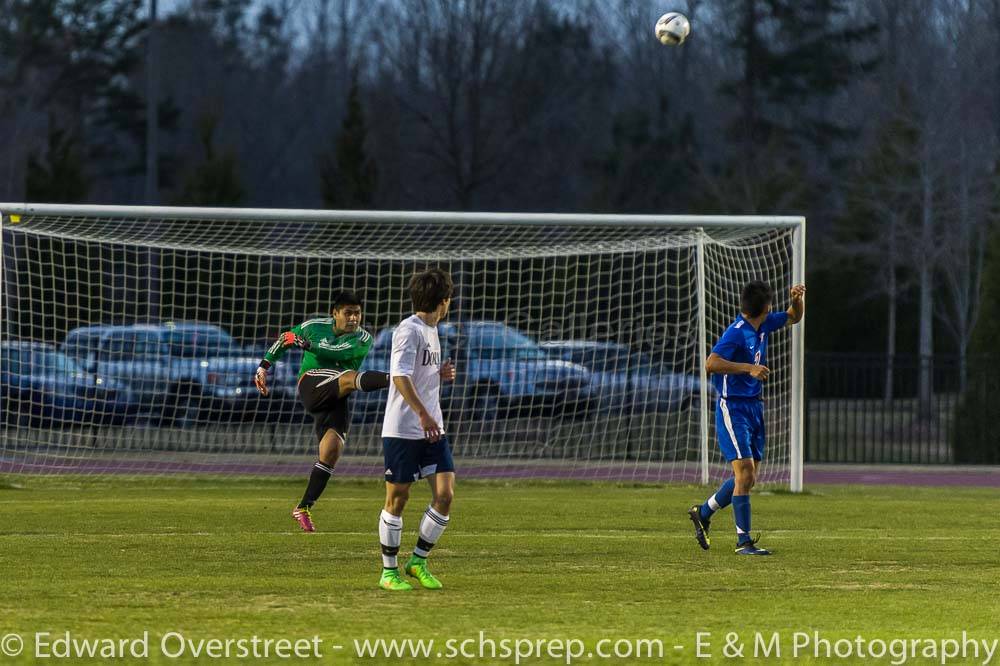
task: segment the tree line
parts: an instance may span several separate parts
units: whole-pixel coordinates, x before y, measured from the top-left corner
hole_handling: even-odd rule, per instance
[[[1000,0],[678,0],[674,5],[692,20],[693,34],[683,48],[664,48],[652,38],[652,25],[665,6],[650,0],[188,0],[158,19],[158,202],[170,204],[405,209],[564,211],[643,213],[800,213],[809,217],[810,349],[964,355],[993,350],[1000,293],[996,224],[1000,207]],[[7,201],[144,203],[148,15],[145,0],[1,0],[0,5],[0,131],[7,159],[0,161],[0,186]]]

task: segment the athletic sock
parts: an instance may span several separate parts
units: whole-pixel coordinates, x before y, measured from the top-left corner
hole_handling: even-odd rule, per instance
[[[709,522],[715,512],[726,507],[732,503],[735,483],[735,478],[728,478],[717,490],[700,508],[700,517],[703,523]]]
[[[413,555],[417,558],[426,559],[430,551],[446,529],[449,521],[449,517],[442,514],[435,510],[432,506],[428,506],[421,520],[419,528],[419,534],[417,544],[413,551]]]
[[[316,502],[324,491],[326,487],[330,477],[334,470],[333,466],[328,465],[318,460],[313,467],[305,493],[297,508],[309,508]]]
[[[357,373],[355,380],[355,389],[365,392],[388,388],[390,375],[384,372],[366,371]]]
[[[738,496],[733,496],[732,501],[738,539],[738,544],[750,540],[751,520],[751,504],[749,495],[742,495]]]
[[[401,516],[395,516],[384,510],[380,513],[379,526],[379,533],[384,569],[397,569],[397,556],[400,546],[403,521]]]

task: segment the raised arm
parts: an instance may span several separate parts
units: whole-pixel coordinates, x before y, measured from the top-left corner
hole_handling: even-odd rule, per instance
[[[307,339],[303,338],[303,331],[301,325],[297,325],[291,329],[280,334],[277,339],[265,353],[261,365],[265,367],[268,367],[281,358],[289,348],[295,346],[305,349],[309,349],[310,345]]]
[[[262,395],[267,396],[269,392],[267,385],[267,372],[270,367],[281,358],[290,347],[296,346],[307,350],[310,346],[308,340],[303,337],[302,326],[298,325],[287,331],[283,332],[266,352],[255,374],[255,384],[258,390]]]
[[[805,307],[804,300],[806,289],[805,284],[797,284],[792,287],[790,291],[791,300],[790,305],[786,312],[788,316],[788,321],[787,325],[791,325],[799,323],[804,316]]]

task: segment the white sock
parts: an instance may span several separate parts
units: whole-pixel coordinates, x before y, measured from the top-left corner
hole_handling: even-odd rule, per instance
[[[417,544],[413,552],[415,556],[426,558],[430,550],[439,539],[445,530],[449,521],[449,517],[442,514],[435,510],[432,506],[428,506],[421,520],[419,528],[419,536]]]
[[[383,562],[384,568],[397,568],[397,555],[399,550],[403,525],[403,521],[401,516],[395,516],[384,510],[380,513],[379,526],[379,535],[382,552]]]

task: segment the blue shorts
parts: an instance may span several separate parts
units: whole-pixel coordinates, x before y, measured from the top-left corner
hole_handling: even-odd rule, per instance
[[[756,399],[720,399],[717,404],[716,417],[717,434],[721,451],[727,461],[751,458],[758,461],[762,460],[765,443],[765,430],[763,410],[763,401]]]
[[[443,437],[433,444],[424,439],[419,440],[389,437],[382,437],[385,468],[385,481],[392,483],[410,483],[437,473],[454,472],[455,468],[447,437]]]

